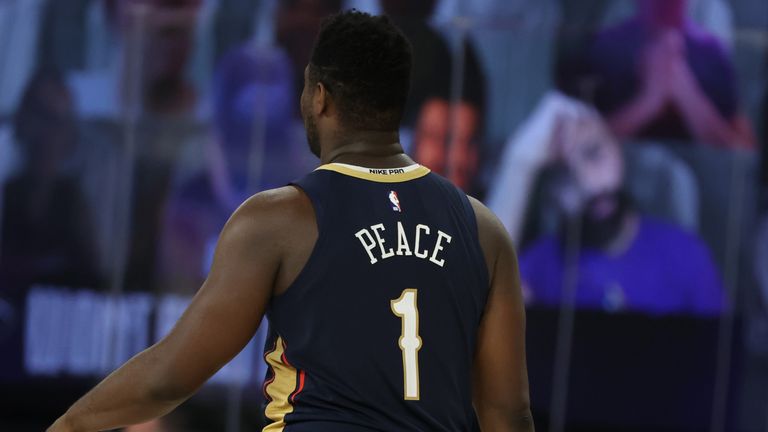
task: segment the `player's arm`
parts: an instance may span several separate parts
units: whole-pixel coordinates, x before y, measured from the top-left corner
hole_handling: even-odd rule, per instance
[[[168,413],[192,395],[205,381],[230,360],[247,344],[257,329],[272,293],[273,284],[279,267],[283,248],[280,237],[286,215],[282,216],[285,188],[256,195],[247,201],[232,216],[221,233],[209,276],[171,332],[159,342],[137,355],[111,374],[77,402],[50,428],[48,432],[81,431],[86,432],[106,430],[146,421]]]
[[[520,284],[516,255],[510,239],[502,224],[488,209],[476,200],[472,200],[478,223],[479,235],[488,266],[491,286],[484,316],[480,326],[474,369],[473,402],[483,432],[532,432],[534,428],[530,407],[525,348],[525,313]]]

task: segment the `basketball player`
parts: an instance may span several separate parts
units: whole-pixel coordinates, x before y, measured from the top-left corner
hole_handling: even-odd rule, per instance
[[[403,35],[387,19],[353,11],[336,15],[324,21],[306,72],[301,107],[311,150],[322,159],[320,168],[290,186],[260,193],[247,200],[233,215],[221,233],[210,276],[169,335],[116,370],[68,410],[48,431],[98,431],[151,420],[176,408],[246,345],[266,313],[272,327],[264,356],[271,369],[265,383],[267,431],[312,432],[423,431],[532,431],[524,343],[524,318],[515,253],[502,225],[485,207],[405,155],[398,141],[398,126],[409,88],[412,49]]]

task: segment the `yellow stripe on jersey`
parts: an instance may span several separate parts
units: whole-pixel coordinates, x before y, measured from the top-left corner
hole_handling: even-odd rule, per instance
[[[285,344],[282,338],[278,337],[274,350],[265,357],[267,363],[271,368],[274,373],[274,378],[265,388],[265,392],[270,400],[265,410],[265,416],[274,422],[263,428],[263,432],[282,432],[287,424],[284,421],[285,416],[293,411],[294,407],[289,400],[290,395],[296,390],[298,373],[296,369],[287,362],[283,360],[283,356],[285,349]]]
[[[337,163],[331,163],[322,165],[316,169],[334,171],[346,175],[370,181],[385,183],[395,183],[407,181],[419,178],[427,175],[431,170],[421,165],[399,168],[366,168]]]

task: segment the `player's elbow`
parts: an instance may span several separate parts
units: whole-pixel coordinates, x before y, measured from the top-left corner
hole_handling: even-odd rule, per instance
[[[534,432],[534,425],[532,413],[529,406],[522,411],[515,413],[512,420],[513,429],[512,430],[516,432]]]
[[[147,398],[155,402],[162,403],[179,403],[189,398],[193,394],[196,389],[192,389],[188,386],[183,385],[165,380],[163,380],[158,382],[150,383],[147,389]]]
[[[179,404],[195,394],[205,381],[203,378],[197,378],[191,373],[176,369],[169,369],[157,376],[150,382],[147,390],[147,394],[150,399],[156,402],[162,403]]]
[[[483,432],[534,432],[534,426],[533,418],[529,404],[525,401],[514,405],[490,404],[476,404],[477,412]]]
[[[202,383],[202,381],[192,379],[180,368],[174,366],[171,361],[165,361],[158,359],[153,368],[147,368],[145,374],[146,380],[144,388],[144,393],[146,398],[154,402],[166,404],[177,404],[182,402],[192,396],[198,389]]]

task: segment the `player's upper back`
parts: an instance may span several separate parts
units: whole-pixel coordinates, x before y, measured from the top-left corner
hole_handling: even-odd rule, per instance
[[[311,201],[317,224],[317,237],[308,260],[286,291],[273,298],[268,313],[273,331],[267,346],[266,358],[272,370],[264,390],[269,402],[265,411],[275,430],[299,430],[341,430],[339,424],[390,430],[474,430],[470,377],[477,333],[489,292],[488,269],[479,241],[476,217],[469,199],[449,182],[418,165],[393,169],[372,169],[330,163],[295,183]],[[330,422],[325,429],[318,421]]]

